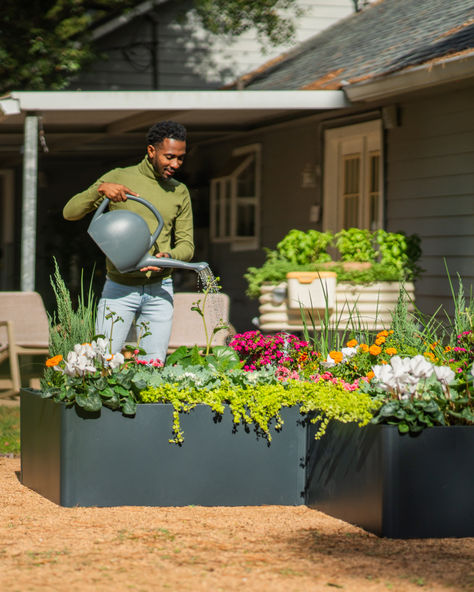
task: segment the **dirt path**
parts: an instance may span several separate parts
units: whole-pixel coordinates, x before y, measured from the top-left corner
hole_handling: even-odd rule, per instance
[[[91,590],[194,591],[307,592],[340,589],[357,592],[385,590],[420,591],[474,590],[474,539],[436,539],[407,541],[380,539],[358,528],[305,507],[197,507],[169,508],[128,507],[106,508],[62,508],[21,485],[19,481],[20,459],[0,457],[0,591],[87,591]]]

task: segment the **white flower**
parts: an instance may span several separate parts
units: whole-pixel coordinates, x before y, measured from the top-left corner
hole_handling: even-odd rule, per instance
[[[103,338],[98,338],[97,341],[93,341],[91,345],[92,350],[94,353],[94,357],[99,358],[103,364],[110,356],[109,347],[109,342]]]
[[[446,366],[434,366],[434,372],[439,382],[444,385],[448,385],[453,380],[455,376],[455,372],[450,368]]]
[[[108,360],[108,366],[112,369],[118,368],[118,367],[124,363],[124,357],[121,353],[117,353],[113,355],[112,355],[111,359]]]
[[[326,368],[332,368],[336,364],[332,357],[328,355],[327,360],[320,364]]]
[[[381,389],[386,391],[394,389],[394,378],[393,369],[388,365],[378,365],[371,368],[374,373],[374,379],[378,384]]]
[[[345,362],[356,354],[358,350],[358,348],[354,347],[345,347],[340,350],[343,355],[342,363],[343,362]]]
[[[427,378],[432,375],[434,367],[431,363],[427,361],[423,355],[418,355],[410,359],[406,358],[410,360],[410,369],[412,374],[420,378]]]

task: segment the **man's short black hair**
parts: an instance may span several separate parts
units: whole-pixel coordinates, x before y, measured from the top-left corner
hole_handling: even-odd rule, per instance
[[[160,144],[166,138],[182,141],[186,141],[186,130],[184,126],[174,121],[162,121],[153,125],[149,130],[147,134],[147,145],[151,145],[154,146]]]

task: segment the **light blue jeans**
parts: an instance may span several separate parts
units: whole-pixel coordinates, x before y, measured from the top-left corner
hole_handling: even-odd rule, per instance
[[[140,347],[146,351],[146,355],[140,356],[140,359],[165,361],[171,331],[173,314],[173,285],[171,277],[152,284],[137,286],[128,286],[117,283],[107,277],[98,306],[96,322],[96,333],[105,335],[108,340],[112,336],[112,353],[121,352],[135,318],[138,334],[143,330],[140,324],[145,323],[150,335],[140,339]]]

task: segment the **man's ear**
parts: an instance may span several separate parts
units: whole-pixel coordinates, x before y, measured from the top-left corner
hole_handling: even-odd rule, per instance
[[[151,160],[154,156],[156,152],[156,150],[154,146],[152,145],[148,145],[147,148],[147,153],[150,159],[151,157]]]

